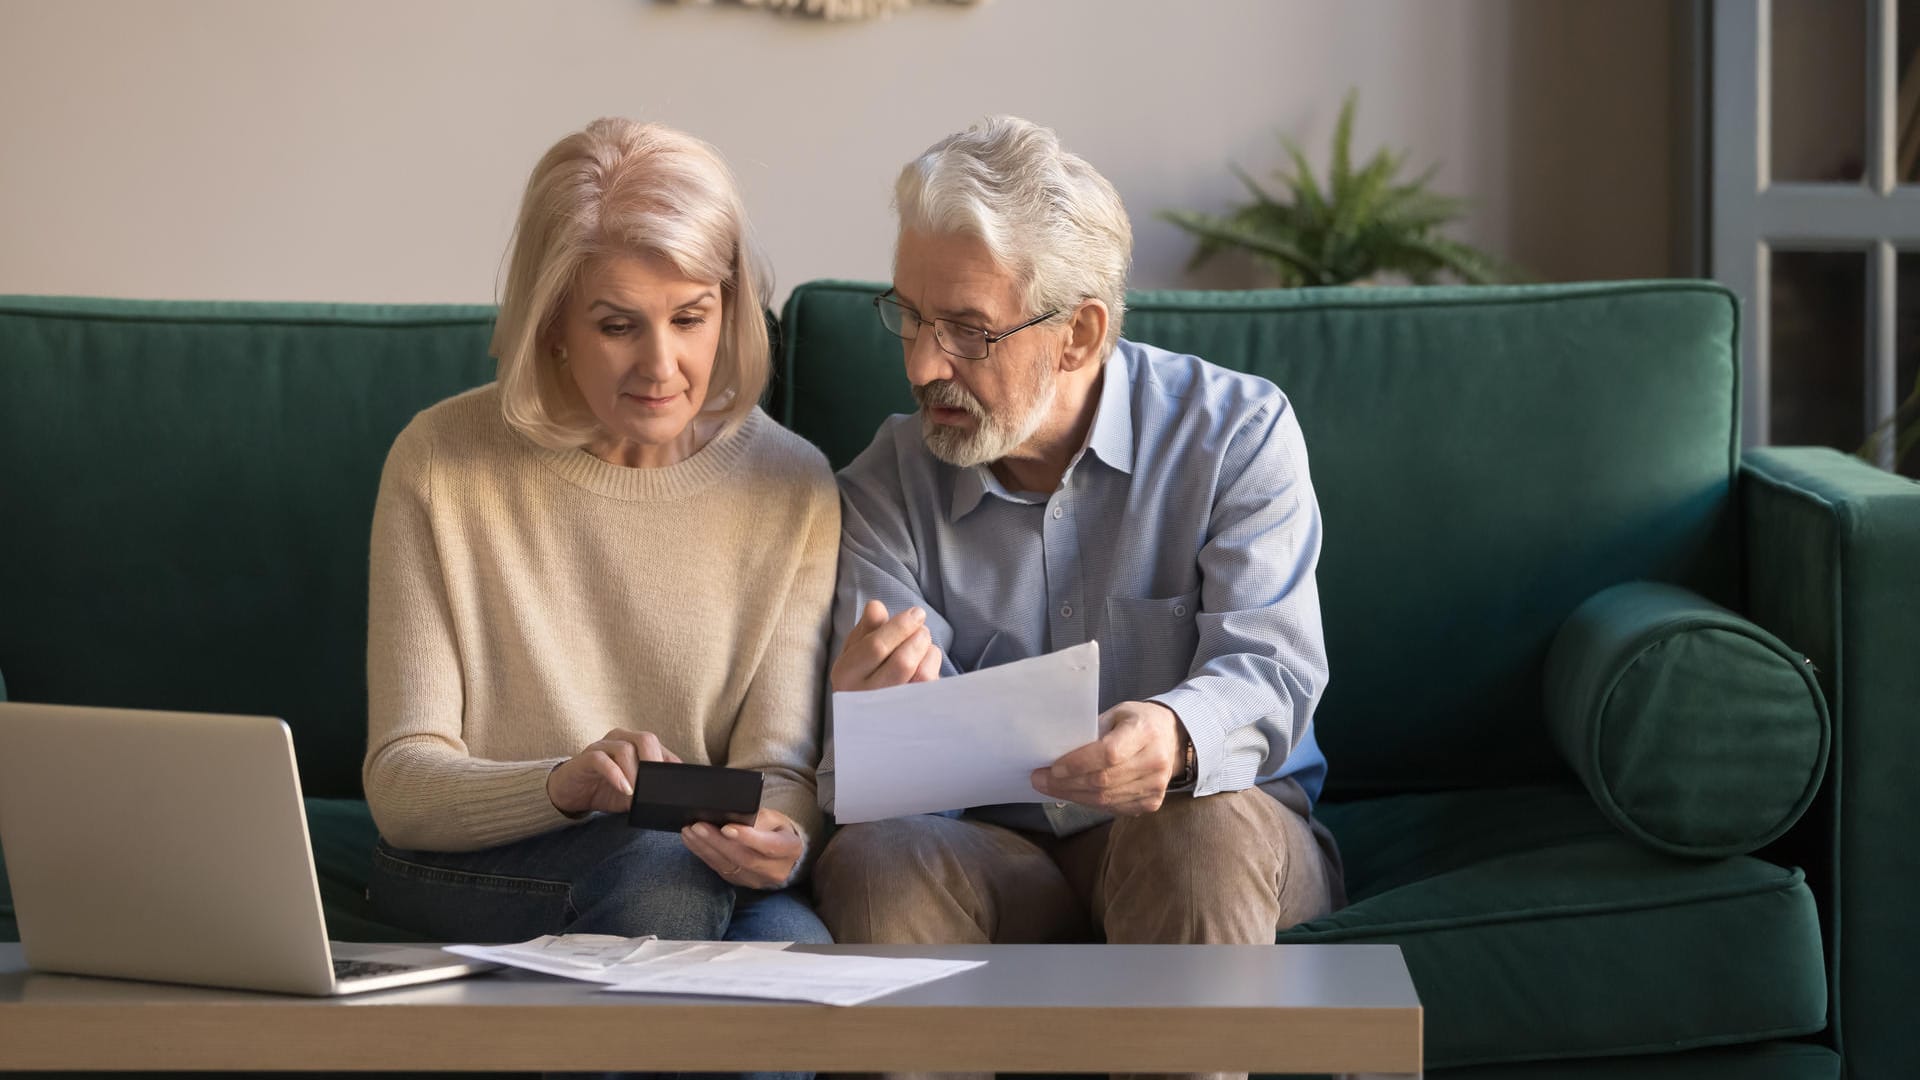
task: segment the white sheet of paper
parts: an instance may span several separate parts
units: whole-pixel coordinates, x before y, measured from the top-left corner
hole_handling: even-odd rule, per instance
[[[742,997],[815,1002],[838,1006],[855,1005],[983,965],[985,961],[946,961],[929,959],[852,956],[734,949],[738,950],[719,955],[666,957],[630,971],[624,978],[603,988],[610,992]]]
[[[608,935],[570,934],[542,936],[525,942],[498,946],[450,945],[443,949],[455,954],[555,976],[596,983],[615,983],[642,966],[665,960],[701,962],[739,950],[774,951],[786,949],[790,943],[728,943],[664,941],[652,936],[630,938]]]
[[[985,805],[1047,801],[1031,785],[1030,772],[1097,738],[1099,655],[1096,641],[1056,652],[936,681],[861,692],[837,692],[832,696],[835,751],[835,817],[844,824]]]
[[[450,945],[445,951],[545,974],[598,984],[610,991],[808,1001],[834,1005],[854,1005],[979,966],[985,962],[787,953],[790,943],[666,941],[655,938],[573,934],[543,936],[524,942],[500,946]]]

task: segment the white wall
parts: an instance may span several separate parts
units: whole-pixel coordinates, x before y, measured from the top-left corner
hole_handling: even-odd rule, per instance
[[[1403,147],[1417,166],[1440,161],[1439,187],[1476,200],[1463,234],[1555,278],[1656,275],[1669,272],[1669,14],[1664,0],[990,0],[977,7],[933,5],[870,24],[816,24],[729,4],[685,6],[648,0],[0,0],[0,292],[195,298],[418,302],[490,300],[520,186],[536,157],[556,137],[604,113],[663,120],[712,140],[734,163],[782,286],[822,276],[885,277],[893,231],[886,198],[899,165],[936,138],[990,112],[1011,111],[1050,125],[1115,182],[1136,219],[1136,286],[1253,284],[1244,264],[1185,275],[1186,238],[1151,214],[1165,207],[1219,208],[1237,195],[1228,160],[1262,170],[1280,161],[1273,133],[1285,129],[1322,155],[1344,90],[1361,89],[1357,145]]]

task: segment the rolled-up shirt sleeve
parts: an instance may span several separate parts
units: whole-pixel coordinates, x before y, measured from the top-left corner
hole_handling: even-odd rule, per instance
[[[1196,796],[1247,788],[1277,774],[1306,731],[1329,677],[1315,574],[1322,541],[1322,524],[1309,473],[1304,437],[1290,404],[1278,393],[1236,431],[1221,461],[1206,542],[1197,556],[1202,582],[1197,648],[1187,679],[1151,699],[1175,711],[1193,742],[1197,765]]]

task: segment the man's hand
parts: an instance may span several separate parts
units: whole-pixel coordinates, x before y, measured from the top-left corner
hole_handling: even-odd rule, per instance
[[[551,803],[563,814],[575,816],[592,811],[623,813],[629,810],[634,792],[633,786],[639,761],[680,762],[680,758],[665,747],[653,733],[615,729],[548,773],[546,788]]]
[[[1122,702],[1100,716],[1101,737],[1060,757],[1051,767],[1035,770],[1031,777],[1035,789],[1052,798],[1096,807],[1117,815],[1132,816],[1153,812],[1163,804],[1168,785],[1181,768],[1179,721],[1173,711],[1155,702]]]
[[[717,827],[702,822],[682,830],[683,841],[687,848],[730,884],[768,890],[784,888],[805,851],[805,841],[797,825],[782,812],[762,807],[752,827],[734,824]]]
[[[834,691],[864,691],[939,679],[943,651],[932,641],[924,610],[916,606],[890,618],[884,603],[876,599],[866,603],[859,621],[851,630],[841,653],[832,666],[829,680]]]

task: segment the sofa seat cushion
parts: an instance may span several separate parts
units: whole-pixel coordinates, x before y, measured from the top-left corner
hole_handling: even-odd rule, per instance
[[[1704,862],[1660,854],[1615,832],[1580,787],[1550,787],[1404,795],[1323,805],[1319,813],[1338,838],[1348,865],[1349,908],[1279,934],[1282,942],[1386,942],[1400,944],[1425,1010],[1428,1067],[1677,1051],[1808,1034],[1824,1028],[1828,998],[1816,906],[1800,872],[1744,856]]]
[[[1428,1073],[1429,1080],[1840,1080],[1841,1057],[1826,1046],[1797,1042],[1769,1042],[1726,1048],[1707,1049],[1675,1054],[1501,1065],[1444,1070]]]

